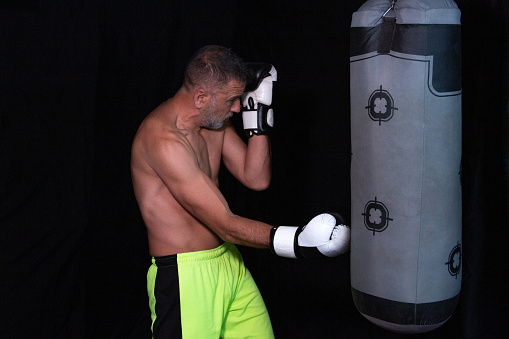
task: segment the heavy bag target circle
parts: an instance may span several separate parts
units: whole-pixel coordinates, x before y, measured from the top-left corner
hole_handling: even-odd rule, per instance
[[[393,220],[389,216],[389,212],[386,206],[381,202],[376,199],[368,202],[365,207],[363,215],[364,215],[364,223],[367,229],[373,232],[373,236],[376,232],[382,232],[388,227],[389,221]]]
[[[394,101],[392,97],[388,91],[382,89],[382,84],[379,89],[374,91],[370,96],[366,108],[368,112],[369,117],[374,121],[378,121],[379,123],[389,121],[393,116],[394,110],[398,110],[394,105]]]

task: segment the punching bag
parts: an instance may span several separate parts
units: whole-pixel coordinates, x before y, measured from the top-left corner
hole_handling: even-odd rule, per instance
[[[406,333],[422,333],[437,328],[449,319],[456,307],[461,287],[461,197],[460,174],[461,146],[461,97],[460,12],[455,3],[449,0],[374,0],[366,2],[352,15],[350,57],[351,119],[352,156],[351,171],[351,288],[353,300],[359,312],[374,324],[392,331]]]

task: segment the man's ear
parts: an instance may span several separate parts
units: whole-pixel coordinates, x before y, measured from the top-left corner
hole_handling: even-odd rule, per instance
[[[208,100],[209,96],[209,95],[204,89],[198,88],[200,89],[195,90],[193,98],[194,99],[194,103],[196,108],[200,109],[203,107],[204,107]]]

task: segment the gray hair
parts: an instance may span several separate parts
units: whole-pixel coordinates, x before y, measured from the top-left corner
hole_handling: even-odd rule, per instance
[[[249,71],[246,67],[242,59],[238,56],[230,49],[225,47],[214,45],[209,45],[201,48],[196,52],[189,62],[186,68],[184,81],[183,85],[188,92],[198,87],[203,87],[204,89],[213,91],[217,87],[221,87],[227,85],[230,81],[235,80],[245,84],[250,76]]]

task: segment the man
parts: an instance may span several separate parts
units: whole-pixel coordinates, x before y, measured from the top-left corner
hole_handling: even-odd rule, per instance
[[[220,162],[245,186],[254,190],[261,190],[268,187],[271,177],[271,157],[269,137],[265,135],[271,115],[268,109],[271,99],[271,85],[276,76],[275,71],[253,73],[242,60],[229,49],[218,46],[205,46],[194,55],[186,69],[184,83],[177,93],[150,113],[142,123],[133,141],[131,167],[134,190],[147,230],[152,263],[147,276],[149,299],[152,315],[152,329],[154,338],[273,338],[272,328],[263,300],[249,272],[244,266],[241,256],[233,244],[272,249],[277,254],[290,257],[307,256],[306,250],[332,257],[347,250],[350,231],[345,227],[336,226],[335,218],[327,214],[316,217],[305,229],[296,227],[274,227],[265,223],[237,216],[231,212],[225,199],[217,187]],[[247,83],[259,85],[244,102],[256,111],[260,108],[259,129],[250,127],[251,135],[246,146],[227,119],[241,110],[241,99]]]

